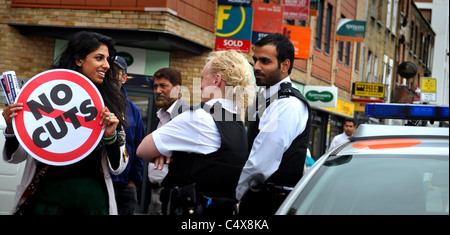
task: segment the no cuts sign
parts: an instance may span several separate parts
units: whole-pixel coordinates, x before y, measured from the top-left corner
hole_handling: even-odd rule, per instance
[[[26,83],[16,101],[23,104],[23,108],[13,120],[13,128],[20,143],[27,152],[36,159],[47,164],[60,166],[72,164],[81,160],[94,150],[103,136],[104,130],[100,122],[101,110],[104,106],[101,95],[92,82],[82,74],[70,70],[56,69],[44,72],[35,76]]]

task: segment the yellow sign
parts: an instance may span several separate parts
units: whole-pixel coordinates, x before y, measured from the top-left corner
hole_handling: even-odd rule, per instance
[[[353,94],[357,96],[371,97],[384,98],[385,92],[385,85],[381,84],[366,83],[362,83],[358,82],[354,83]]]
[[[354,103],[346,101],[342,99],[338,98],[337,103],[337,108],[322,107],[322,108],[339,113],[349,117],[353,118],[355,109]]]
[[[231,15],[226,13],[225,14],[225,10],[231,10],[233,6],[229,5],[219,5],[218,18],[217,29],[219,30],[223,30],[223,22],[229,19]],[[226,34],[216,32],[216,35],[220,37],[230,37],[240,32],[244,25],[245,24],[246,16],[245,12],[244,7],[240,6],[240,8],[242,15],[242,19],[237,29],[230,33]]]
[[[436,93],[436,78],[421,78],[421,93]]]
[[[355,111],[356,112],[365,112],[365,106],[368,102],[355,101],[354,103]]]

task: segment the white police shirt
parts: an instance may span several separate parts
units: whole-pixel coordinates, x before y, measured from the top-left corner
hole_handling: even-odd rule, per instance
[[[288,98],[277,99],[266,108],[261,116],[258,128],[260,131],[255,139],[248,159],[242,171],[236,191],[236,198],[240,201],[249,188],[252,178],[257,177],[265,181],[278,169],[284,153],[290,146],[294,139],[302,133],[306,127],[309,114],[307,106],[296,97],[292,96]],[[271,87],[264,94],[266,99],[277,93],[280,89],[280,84],[285,82],[292,83],[289,76]]]
[[[164,164],[162,169],[155,169],[155,164],[151,162],[149,162],[148,167],[148,177],[151,183],[156,183],[160,184],[164,179],[168,173],[168,164]],[[183,100],[179,99],[176,101],[166,110],[163,108],[159,109],[157,113],[156,114],[160,121],[159,122],[157,128],[158,129],[165,125],[166,124],[171,120],[171,115],[174,110],[175,107],[177,107],[177,103],[182,101]]]
[[[160,128],[154,131],[152,134],[156,147],[161,154],[168,157],[171,157],[174,151],[179,151],[191,153],[208,154],[215,152],[221,147],[221,137],[212,115],[201,108],[191,111],[187,111],[182,113]],[[237,109],[231,100],[223,99],[213,99],[205,103],[206,105],[213,106],[216,102],[220,102],[223,108],[232,113],[237,113]]]
[[[332,141],[330,145],[329,150],[331,150],[333,149],[339,145],[343,143],[345,143],[350,142],[350,138],[352,137],[347,136],[345,132],[344,132],[340,134],[335,136]]]

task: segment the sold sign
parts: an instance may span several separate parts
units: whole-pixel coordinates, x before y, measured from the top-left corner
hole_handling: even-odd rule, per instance
[[[57,69],[44,72],[35,76],[26,83],[16,101],[23,104],[23,108],[13,120],[14,131],[19,142],[30,155],[36,159],[47,164],[60,166],[72,164],[81,160],[88,155],[95,149],[104,133],[103,127],[100,123],[100,114],[104,104],[101,95],[93,83],[83,75],[72,70]]]
[[[233,50],[241,51],[243,53],[249,53],[250,51],[252,34],[253,14],[253,8],[249,7],[226,5],[219,5],[218,10],[217,26],[216,35],[216,51]]]

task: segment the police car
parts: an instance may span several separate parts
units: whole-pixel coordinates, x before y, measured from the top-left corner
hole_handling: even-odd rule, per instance
[[[323,155],[299,182],[275,214],[282,215],[317,215],[321,214],[330,215],[417,215],[449,215],[449,128],[433,127],[378,125],[361,124],[355,132],[350,142],[339,146]],[[449,107],[414,105],[367,104],[366,109],[366,115],[375,118],[394,118],[438,121],[449,120]]]

